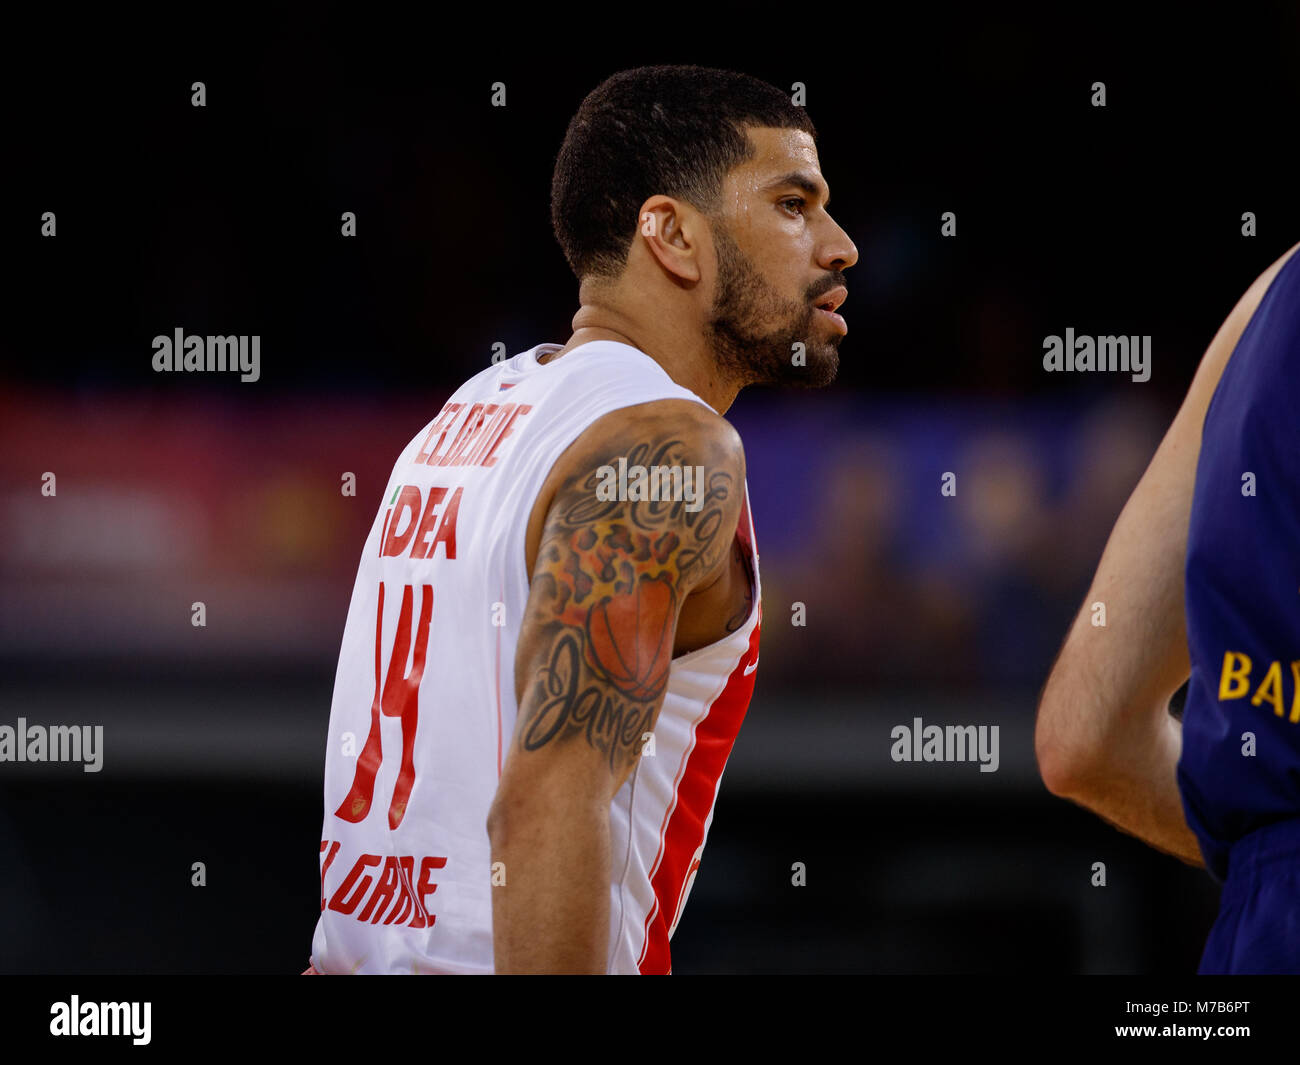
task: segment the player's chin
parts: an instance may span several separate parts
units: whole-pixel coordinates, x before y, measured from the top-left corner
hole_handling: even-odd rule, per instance
[[[791,387],[810,389],[822,388],[832,383],[837,375],[839,367],[839,354],[834,344],[808,345],[806,361],[801,365],[791,365],[784,368],[779,384]]]

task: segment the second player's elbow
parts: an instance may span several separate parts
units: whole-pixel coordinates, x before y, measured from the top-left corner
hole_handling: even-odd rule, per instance
[[[1053,689],[1050,679],[1038,706],[1034,735],[1035,756],[1039,773],[1047,790],[1054,795],[1064,798],[1079,798],[1083,783],[1090,776],[1091,756],[1068,731],[1067,709]]]
[[[1036,737],[1035,750],[1039,773],[1045,787],[1051,794],[1063,798],[1072,798],[1077,795],[1082,774],[1079,761],[1063,750],[1048,743],[1040,742]]]

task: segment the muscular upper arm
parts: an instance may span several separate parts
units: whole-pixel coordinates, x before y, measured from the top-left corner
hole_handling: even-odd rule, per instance
[[[497,795],[540,794],[555,786],[607,804],[634,767],[645,735],[652,731],[665,693],[679,611],[687,595],[714,580],[727,564],[744,494],[744,459],[739,437],[724,419],[697,403],[664,400],[618,411],[599,420],[566,451],[542,531],[516,656],[517,723]],[[621,458],[628,466],[681,468],[688,499],[633,500],[604,497]]]
[[[1237,303],[1208,346],[1181,407],[1113,529],[1082,610],[1076,618],[1044,689],[1036,732],[1036,748],[1043,775],[1049,786],[1105,750],[1109,737],[1122,730],[1125,718],[1163,712],[1170,697],[1190,674],[1184,614],[1184,570],[1192,497],[1204,418],[1222,371],[1275,274],[1300,245],[1296,245],[1259,277]],[[1093,626],[1094,603],[1105,604],[1105,626]]]

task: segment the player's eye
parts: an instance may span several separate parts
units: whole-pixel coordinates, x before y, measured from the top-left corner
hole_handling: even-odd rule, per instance
[[[781,206],[788,210],[791,208],[785,205],[793,204],[797,205],[799,209],[790,212],[794,214],[802,214],[802,208],[806,205],[806,201],[801,197],[789,197],[780,201]]]

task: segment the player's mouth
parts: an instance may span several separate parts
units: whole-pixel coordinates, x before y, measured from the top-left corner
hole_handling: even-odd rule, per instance
[[[826,319],[842,334],[847,335],[847,324],[844,318],[836,312],[847,298],[847,289],[843,286],[838,286],[819,297],[813,301],[818,313]]]

